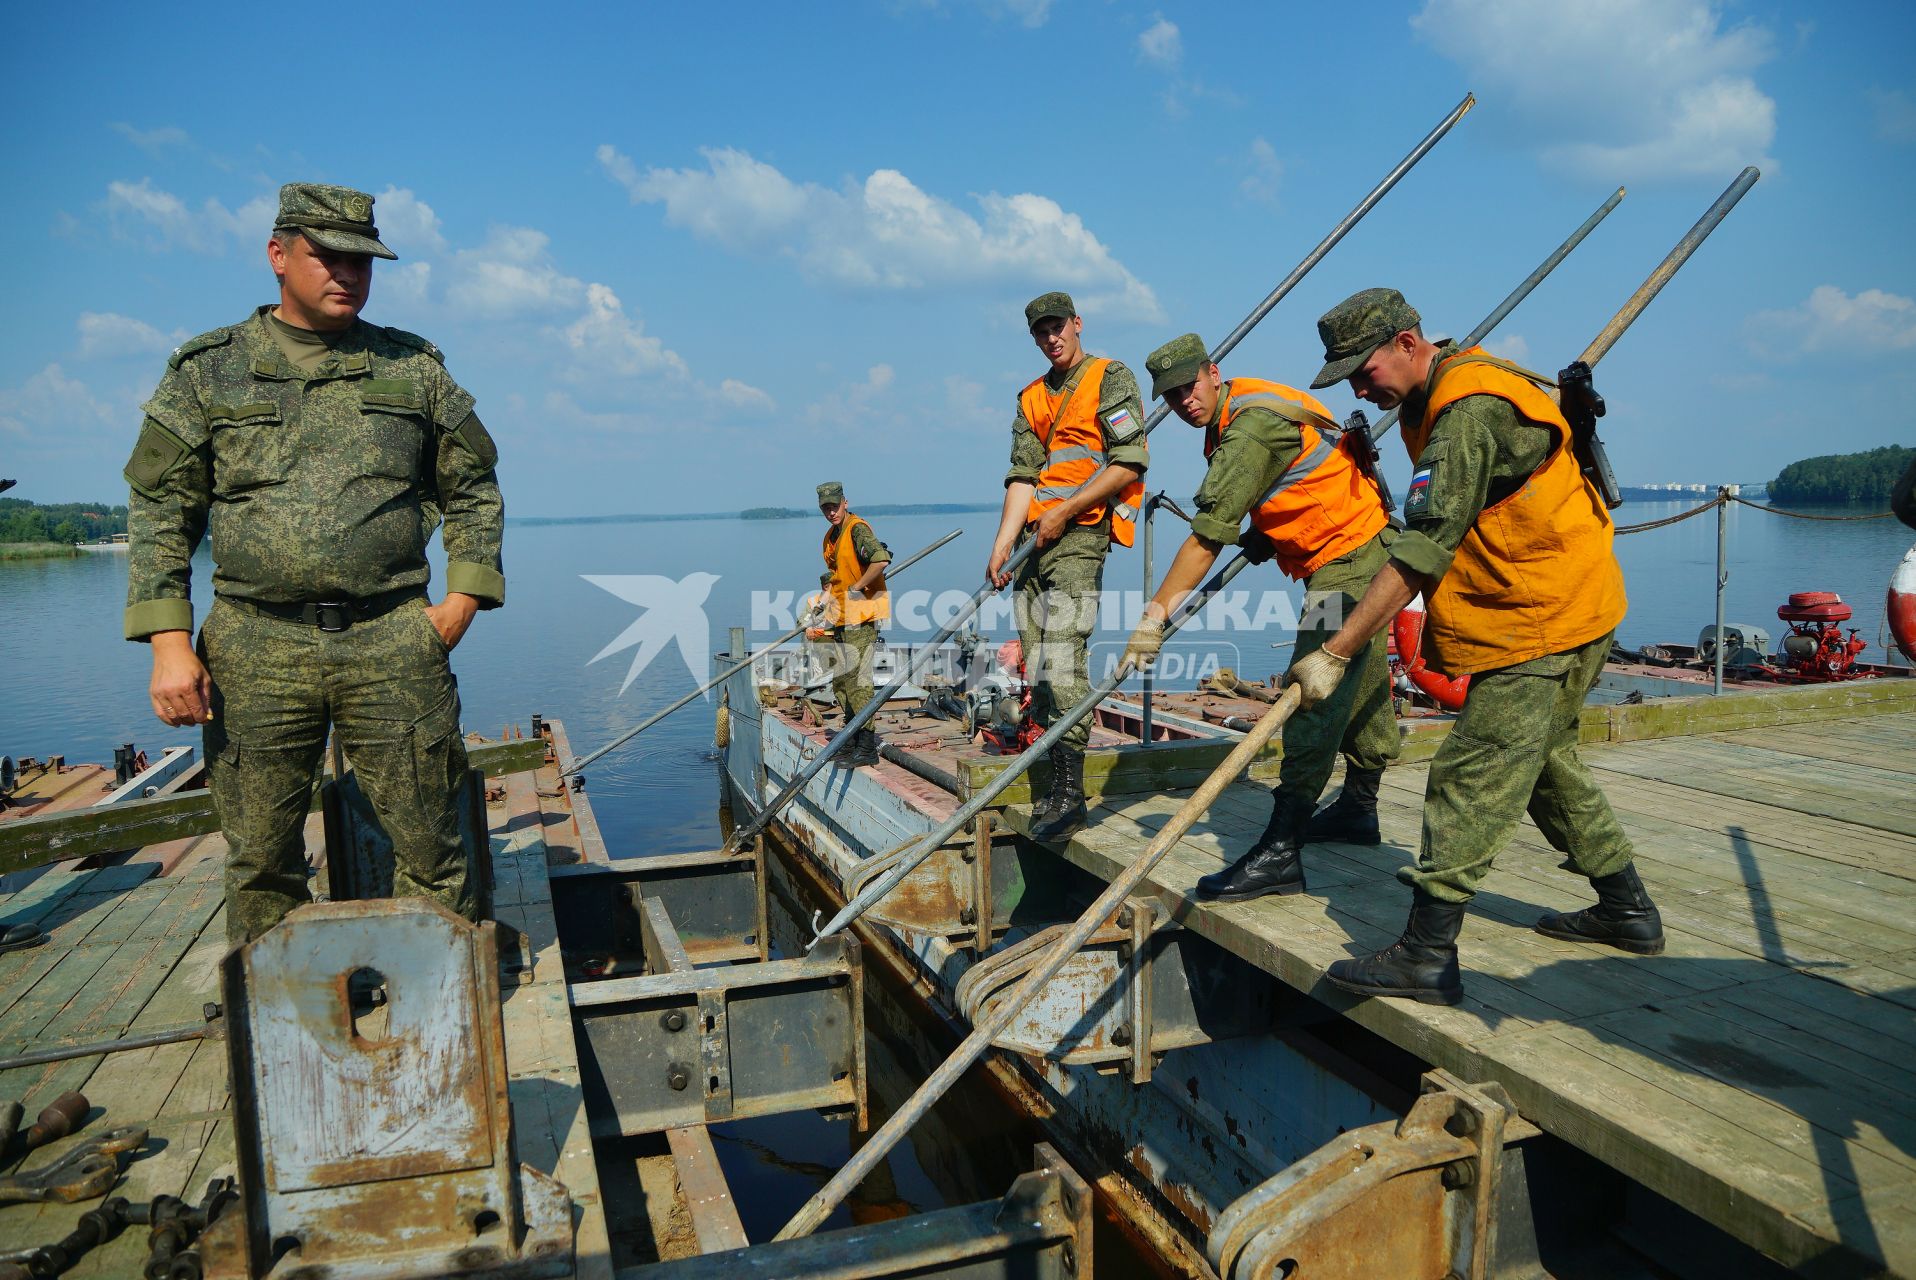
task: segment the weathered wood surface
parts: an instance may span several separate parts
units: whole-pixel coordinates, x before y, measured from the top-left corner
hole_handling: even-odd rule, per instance
[[[192,856],[139,860],[94,871],[55,866],[16,893],[0,895],[0,924],[35,922],[51,935],[45,945],[0,956],[0,1056],[61,1040],[104,1040],[195,1022],[205,1001],[219,999],[218,965],[226,950],[222,883],[225,844],[217,833],[188,839]],[[497,916],[525,936],[533,963],[528,982],[502,985],[509,1086],[518,1159],[564,1182],[575,1198],[580,1277],[611,1277],[612,1265],[584,1108],[546,871],[548,830],[574,845],[561,855],[571,861],[598,839],[588,811],[576,816],[552,767],[507,776],[505,801],[490,807]],[[94,1106],[80,1133],[14,1163],[37,1168],[92,1133],[123,1124],[146,1123],[151,1141],[111,1193],[140,1203],[163,1193],[197,1198],[210,1179],[235,1173],[226,1043],[216,1038],[0,1072],[0,1099],[22,1100],[28,1119],[61,1092],[79,1088]],[[95,1203],[0,1206],[0,1251],[57,1240]],[[66,1275],[81,1279],[138,1275],[146,1255],[146,1231],[135,1227],[86,1257]],[[539,744],[514,742],[505,760],[538,760],[544,754]]]
[[[1869,708],[1869,718],[1768,724],[1709,735],[1589,746],[1583,751],[1636,847],[1641,874],[1662,908],[1670,948],[1652,959],[1543,938],[1529,928],[1540,913],[1586,905],[1590,890],[1526,820],[1475,899],[1460,941],[1467,999],[1457,1008],[1347,997],[1322,979],[1331,961],[1388,944],[1401,929],[1410,895],[1392,873],[1416,857],[1425,767],[1390,769],[1380,800],[1381,847],[1312,846],[1306,895],[1203,907],[1191,897],[1194,881],[1243,851],[1269,814],[1267,788],[1235,785],[1159,866],[1148,885],[1184,923],[1434,1065],[1506,1086],[1526,1117],[1783,1262],[1832,1274],[1916,1273],[1916,838],[1909,773],[1916,756],[1916,713]],[[1107,879],[1132,859],[1179,803],[1179,797],[1110,796],[1066,851],[1071,861]],[[1014,808],[1006,822],[1021,830],[1027,815]]]
[[[0,874],[49,863],[120,851],[211,833],[219,829],[210,796],[204,789],[115,804],[0,822]],[[468,747],[472,764],[494,777],[540,766],[546,752],[542,739],[474,743]],[[317,788],[312,802],[316,809],[319,800]]]

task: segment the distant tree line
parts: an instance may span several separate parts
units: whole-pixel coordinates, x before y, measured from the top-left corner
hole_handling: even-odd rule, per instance
[[[1916,448],[1891,445],[1859,453],[1816,457],[1788,464],[1769,486],[1769,499],[1774,504],[1886,502],[1897,479],[1916,457]]]
[[[102,539],[110,534],[127,532],[127,506],[101,503],[40,504],[17,498],[0,498],[0,543],[56,542],[68,544]]]
[[[739,512],[739,518],[746,520],[778,520],[800,518],[813,514],[808,510],[780,507],[754,507]]]

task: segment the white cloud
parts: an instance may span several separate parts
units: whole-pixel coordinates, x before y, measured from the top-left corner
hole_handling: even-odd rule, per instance
[[[1283,169],[1273,147],[1262,137],[1257,137],[1251,144],[1245,164],[1245,175],[1240,182],[1240,192],[1247,198],[1259,203],[1277,206]]]
[[[114,313],[83,312],[76,321],[80,342],[79,353],[82,358],[99,358],[149,353],[169,349],[185,335],[178,330],[171,336],[138,319]]]
[[[1832,351],[1854,356],[1916,349],[1916,300],[1877,289],[1866,289],[1852,297],[1835,285],[1818,285],[1800,307],[1759,312],[1750,317],[1748,328],[1753,344],[1764,353],[1784,358],[1798,355]]]
[[[86,384],[67,376],[59,364],[51,362],[16,388],[0,389],[0,433],[24,438],[45,435],[67,438],[99,428],[125,427],[126,412],[95,394]]]
[[[608,174],[626,188],[633,202],[663,205],[666,222],[739,254],[790,256],[809,279],[851,288],[890,290],[973,284],[1065,287],[1081,294],[1085,309],[1137,320],[1162,320],[1162,312],[1153,292],[1118,261],[1077,216],[1043,195],[1029,194],[977,196],[978,217],[922,190],[898,170],[882,169],[838,189],[792,181],[774,167],[733,148],[705,150],[705,169],[639,169],[611,146],[601,146],[597,156]]]
[[[741,412],[769,413],[776,409],[776,402],[767,392],[738,380],[729,378],[722,381],[716,393],[718,400],[729,408]]]
[[[1724,29],[1719,8],[1712,0],[1587,0],[1578,4],[1536,4],[1531,0],[1428,0],[1411,24],[1427,43],[1462,66],[1512,108],[1508,115],[1538,140],[1546,164],[1605,180],[1731,176],[1745,164],[1774,165],[1765,154],[1775,135],[1775,102],[1757,86],[1751,74],[1772,56],[1770,31],[1747,22]]]
[[[533,228],[494,227],[480,248],[460,250],[452,256],[448,301],[458,308],[493,316],[562,309],[586,302],[586,284],[554,267],[548,252],[549,237]]]
[[[1138,36],[1137,44],[1139,60],[1167,69],[1175,69],[1181,62],[1183,53],[1179,28],[1173,23],[1155,14],[1155,22]]]
[[[1494,355],[1516,363],[1523,363],[1530,357],[1530,349],[1526,339],[1520,335],[1513,334],[1487,339],[1483,345],[1487,351]]]
[[[206,254],[222,254],[231,241],[265,243],[278,208],[275,196],[258,196],[233,211],[220,201],[209,197],[196,212],[174,194],[152,186],[151,179],[143,178],[137,183],[118,181],[109,183],[105,209],[116,230],[125,235],[129,226],[142,228],[155,234],[158,248],[179,247]]]
[[[114,122],[110,127],[136,147],[150,155],[156,156],[171,148],[183,148],[191,145],[191,139],[185,130],[174,126],[165,126],[149,130],[141,130],[125,122]]]
[[[447,247],[440,220],[433,209],[410,190],[390,186],[376,195],[374,213],[382,241],[406,259],[427,252],[443,252]]]
[[[614,290],[602,283],[586,285],[586,312],[563,332],[567,344],[581,360],[575,372],[626,377],[662,374],[685,376],[688,372],[680,355],[664,347],[659,339],[644,334],[641,320],[626,313]]]
[[[1874,110],[1877,137],[1881,140],[1899,144],[1916,143],[1916,103],[1904,90],[1884,90],[1874,87],[1867,94]]]

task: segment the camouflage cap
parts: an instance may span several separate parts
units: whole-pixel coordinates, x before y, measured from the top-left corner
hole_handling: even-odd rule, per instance
[[[1421,324],[1421,316],[1396,289],[1373,288],[1358,292],[1324,314],[1318,322],[1318,330],[1325,349],[1325,364],[1311,384],[1312,389],[1321,389],[1347,379],[1377,347],[1399,333]]]
[[[816,487],[818,505],[834,505],[844,501],[844,490],[841,482],[834,481],[822,483]]]
[[[1027,304],[1024,311],[1028,329],[1034,328],[1039,321],[1049,317],[1072,318],[1078,315],[1072,298],[1067,293],[1054,291],[1040,295]]]
[[[346,187],[307,183],[289,183],[281,187],[279,209],[274,228],[295,228],[321,247],[339,253],[364,254],[395,260],[397,256],[378,239],[379,232],[372,219],[373,195]]]
[[[1151,395],[1161,397],[1170,389],[1192,383],[1212,363],[1202,339],[1196,333],[1186,333],[1164,344],[1152,352],[1146,361],[1146,369],[1153,377]]]

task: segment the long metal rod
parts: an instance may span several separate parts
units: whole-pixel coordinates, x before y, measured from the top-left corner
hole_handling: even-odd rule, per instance
[[[1593,366],[1606,354],[1626,329],[1759,179],[1760,171],[1752,166],[1745,169],[1679,242],[1578,358]]]
[[[1713,696],[1720,696],[1722,692],[1724,665],[1724,598],[1728,575],[1726,559],[1727,533],[1727,512],[1726,489],[1720,487],[1718,492],[1717,511],[1716,571],[1715,592],[1715,630],[1713,676]]]
[[[809,618],[770,642],[763,650],[748,656],[597,750],[576,759],[562,770],[560,776],[568,776],[577,772],[692,702],[734,675],[750,666],[761,655],[796,637],[808,628]],[[954,530],[920,551],[893,566],[888,567],[885,575],[888,582],[915,564],[960,536],[963,530]]]
[[[1083,714],[1087,714],[1123,681],[1126,672],[1121,668],[1076,706],[1066,716],[949,818],[945,824],[919,841],[892,868],[845,905],[817,936],[822,939],[841,929],[889,891],[1015,781]],[[1463,344],[1473,345],[1485,338],[1588,233],[1622,199],[1621,188],[1583,226],[1470,332]],[[1244,563],[1239,556],[1167,620],[1167,640],[1204,603],[1241,571]]]
[[[0,1059],[0,1071],[146,1048],[202,1038],[219,1033],[219,1024],[214,1021],[199,1022],[118,1039],[56,1045]]]
[[[1164,494],[1160,492],[1146,501],[1143,513],[1143,598],[1148,600],[1152,595],[1152,586],[1154,579],[1154,534],[1155,516]],[[1153,740],[1154,698],[1154,674],[1147,669],[1142,682],[1142,707],[1140,731],[1140,743],[1148,747]]]
[[[1551,254],[1460,342],[1460,346],[1467,348],[1478,344],[1491,332],[1548,277],[1621,202],[1627,193],[1625,187],[1619,187],[1584,223]],[[1400,409],[1393,408],[1383,417],[1373,431],[1373,439],[1380,439],[1399,421]]]
[[[1157,834],[1140,856],[1125,867],[1009,995],[991,1004],[990,1011],[955,1050],[776,1235],[779,1241],[805,1235],[816,1229],[930,1107],[990,1046],[992,1040],[1013,1018],[1025,1012],[1036,995],[1105,920],[1110,917],[1221,794],[1249,765],[1295,711],[1302,696],[1295,686],[1285,692]]]
[[[1476,102],[1469,94],[1403,158],[1226,337],[1210,354],[1212,364],[1222,360],[1397,183],[1442,139]],[[849,738],[868,723],[892,696],[918,676],[918,664],[913,661],[844,726],[757,814],[735,830],[730,847],[741,848],[767,826],[791,799],[802,791]],[[927,661],[943,643],[951,638],[999,588],[988,579],[926,647]],[[1002,573],[1011,574],[1035,552],[1035,542],[1027,538],[1002,567]],[[1166,418],[1168,406],[1161,404],[1149,414],[1143,428],[1146,437]],[[1085,484],[1097,481],[1096,473]]]
[[[1302,693],[1292,685],[1156,835],[1141,855],[1123,870],[1009,996],[993,1005],[989,1014],[836,1175],[807,1202],[779,1233],[779,1240],[806,1234],[815,1229],[969,1067],[990,1047],[991,1040],[1036,997],[1042,987],[1120,905],[1236,777],[1243,771],[1296,710]],[[1656,290],[1641,291],[1604,331],[1609,340],[1585,352],[1591,363],[1603,356],[1646,306]],[[1240,555],[1217,578],[1219,588],[1245,564]],[[1189,615],[1180,611],[1167,621],[1167,636]],[[1686,236],[1690,252],[1701,239]]]

